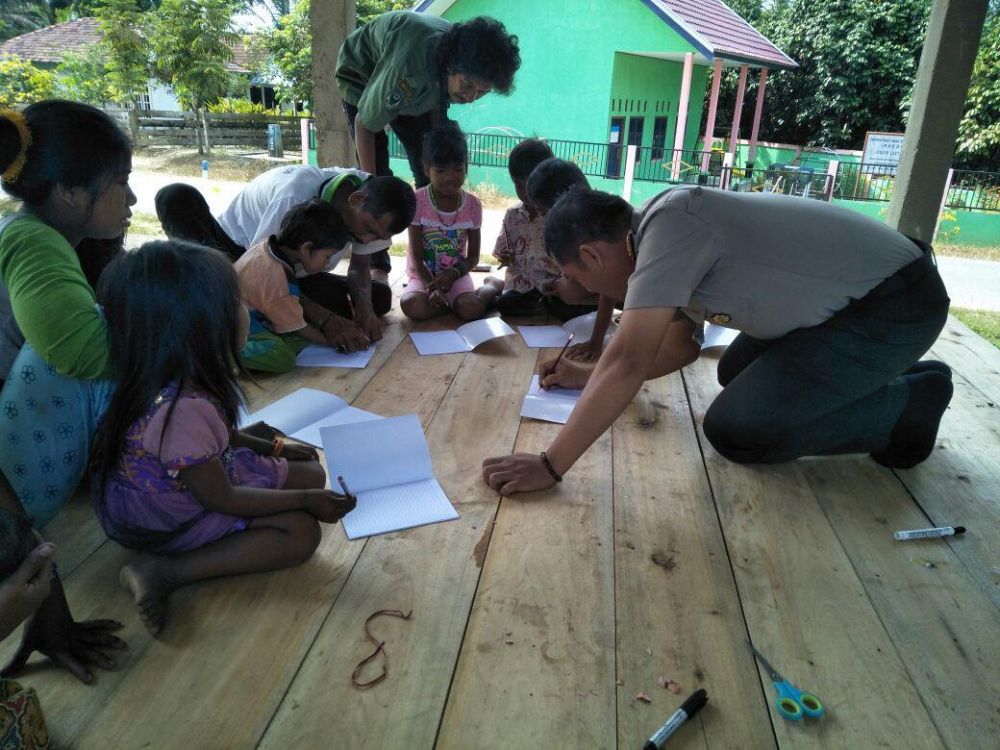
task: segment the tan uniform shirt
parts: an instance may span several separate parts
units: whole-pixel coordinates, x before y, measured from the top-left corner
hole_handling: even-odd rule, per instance
[[[636,236],[637,266],[629,281],[624,308],[677,307],[697,323],[707,321],[733,328],[760,339],[776,339],[795,329],[818,325],[922,254],[920,248],[908,238],[880,222],[853,211],[816,200],[773,194],[732,192],[700,187],[681,187],[656,196],[642,210]]]

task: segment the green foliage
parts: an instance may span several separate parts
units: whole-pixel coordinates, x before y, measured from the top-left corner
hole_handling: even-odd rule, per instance
[[[0,42],[47,26],[54,22],[55,17],[51,8],[45,0],[0,0]]]
[[[312,39],[309,16],[310,0],[298,0],[289,13],[279,19],[275,28],[253,39],[251,50],[265,52],[259,56],[262,61],[259,72],[264,78],[277,81],[276,92],[282,100],[312,101],[313,89],[311,50]]]
[[[959,165],[968,169],[1000,170],[1000,15],[993,13],[984,30],[966,101],[966,108],[959,129],[956,160]]]
[[[1,56],[0,61],[0,107],[11,107],[29,104],[52,96],[55,91],[55,77],[52,72],[38,68],[28,61],[16,56]]]
[[[313,95],[311,48],[312,40],[309,14],[310,0],[297,0],[286,15],[277,18],[274,29],[254,38],[252,49],[265,51],[267,55],[260,55],[262,61],[257,72],[267,79],[277,81],[276,93],[284,101],[311,102]],[[406,0],[358,0],[356,7],[357,26],[361,26],[388,11],[408,9],[414,4]]]
[[[103,36],[99,49],[105,56],[107,70],[106,75],[110,101],[126,106],[132,103],[138,95],[146,91],[151,66],[148,41],[146,31],[146,16],[141,12],[135,0],[102,0],[102,4],[97,8],[96,13]]]
[[[762,32],[801,65],[797,71],[776,71],[768,82],[767,119],[760,134],[763,139],[808,144],[820,144],[834,148],[860,148],[867,130],[902,131],[904,124],[900,103],[912,87],[926,27],[930,0],[899,0],[889,3],[878,0],[831,0],[819,4],[810,0],[791,0],[775,7],[761,18]]]
[[[260,114],[278,114],[277,109],[268,109],[259,103],[254,103],[245,98],[223,97],[216,102],[207,106],[208,111],[214,113]]]
[[[101,8],[108,4],[108,0],[51,0],[50,4],[61,21],[85,17],[95,17],[100,16]],[[128,0],[128,4],[136,11],[145,12],[158,8],[161,0]]]
[[[96,105],[101,105],[115,101],[115,92],[110,84],[107,63],[107,50],[100,44],[93,44],[80,51],[67,54],[56,69],[57,82],[56,87],[58,95],[64,98]]]
[[[397,10],[407,10],[413,7],[413,3],[406,0],[357,0],[356,7],[356,23],[359,27],[376,18],[386,12]]]
[[[159,10],[150,16],[148,40],[153,59],[153,73],[162,81],[171,86],[185,107],[195,110],[216,101],[227,93],[231,84],[231,77],[225,66],[232,60],[231,46],[237,39],[237,34],[233,31],[231,19],[237,7],[235,0],[163,0]]]

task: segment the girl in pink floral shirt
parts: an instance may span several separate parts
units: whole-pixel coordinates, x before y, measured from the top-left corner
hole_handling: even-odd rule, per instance
[[[467,167],[467,147],[464,135],[455,123],[447,122],[431,130],[424,139],[423,153],[430,184],[416,191],[416,212],[410,227],[407,260],[408,286],[400,302],[402,311],[410,318],[421,320],[437,316],[451,310],[464,321],[481,318],[493,304],[503,288],[503,281],[489,277],[477,291],[468,271],[479,263],[482,219],[482,206],[478,198],[463,189]]]

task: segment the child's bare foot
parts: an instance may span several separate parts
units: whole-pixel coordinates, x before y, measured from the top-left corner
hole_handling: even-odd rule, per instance
[[[504,280],[495,277],[489,276],[483,280],[483,285],[489,285],[494,287],[498,295],[503,292],[505,285]]]
[[[119,577],[122,585],[131,593],[145,627],[154,636],[159,633],[166,619],[168,597],[177,586],[167,561],[153,555],[143,555],[121,568]]]

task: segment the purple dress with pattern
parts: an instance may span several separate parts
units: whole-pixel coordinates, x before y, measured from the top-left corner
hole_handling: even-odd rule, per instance
[[[279,489],[285,485],[288,475],[287,459],[261,456],[246,448],[234,448],[229,445],[231,429],[217,403],[205,394],[185,391],[177,400],[168,422],[166,417],[177,388],[170,386],[160,392],[145,414],[128,429],[120,462],[115,472],[109,476],[102,492],[95,488],[97,515],[108,536],[126,547],[163,554],[175,554],[198,548],[229,534],[245,530],[248,519],[207,510],[178,477],[178,470],[220,459],[232,485]]]

